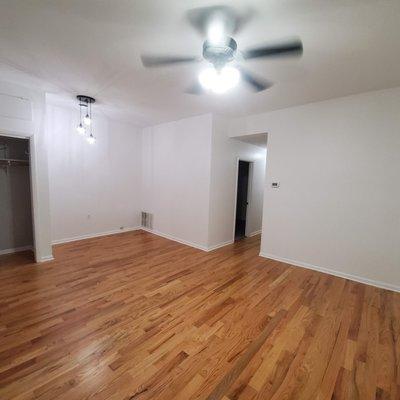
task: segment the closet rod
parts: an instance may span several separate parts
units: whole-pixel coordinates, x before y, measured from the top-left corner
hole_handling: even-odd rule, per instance
[[[24,166],[29,165],[29,160],[15,159],[0,159],[0,165],[3,166],[10,166],[14,165],[19,166]]]

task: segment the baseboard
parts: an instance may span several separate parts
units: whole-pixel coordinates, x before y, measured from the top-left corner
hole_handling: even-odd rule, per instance
[[[262,252],[260,252],[259,256],[266,258],[271,259],[285,263],[295,266],[313,270],[342,278],[372,286],[396,292],[400,292],[400,287],[396,285],[359,276],[345,273],[332,269],[317,266],[307,263],[299,261],[289,259],[285,258]]]
[[[220,248],[234,243],[234,241],[232,240],[230,240],[213,246],[209,246],[206,251],[212,251]]]
[[[60,239],[52,241],[53,245],[65,243],[82,240],[87,239],[116,234],[132,231],[138,230],[142,228],[139,226],[135,226],[137,227],[130,227],[122,229],[117,229],[109,231],[97,233],[81,235],[68,238]]]
[[[36,261],[41,263],[43,262],[46,262],[54,260],[54,257],[51,255],[47,256],[44,256],[42,257],[38,260]]]
[[[33,246],[31,245],[27,246],[24,246],[15,248],[11,248],[2,250],[0,250],[0,255],[10,254],[25,251],[34,249],[33,248]]]
[[[258,230],[256,231],[255,231],[247,235],[247,237],[251,237],[261,234],[262,230]]]
[[[208,247],[194,243],[168,234],[163,233],[159,231],[150,229],[143,227],[139,228],[147,232],[179,243],[190,246],[191,247],[205,251],[208,251]]]
[[[212,251],[225,246],[233,243],[233,241],[232,240],[225,242],[212,246],[205,246],[192,242],[167,234],[161,232],[156,230],[152,230],[144,227],[141,227],[142,230],[173,241],[201,250],[207,252]]]

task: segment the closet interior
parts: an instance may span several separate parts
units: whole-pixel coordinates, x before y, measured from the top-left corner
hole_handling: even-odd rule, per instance
[[[29,151],[29,139],[11,137],[0,135],[0,255],[10,253],[32,249],[33,243],[32,211],[31,202],[30,156]]]

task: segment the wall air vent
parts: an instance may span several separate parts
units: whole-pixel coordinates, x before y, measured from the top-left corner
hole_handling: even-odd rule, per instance
[[[153,229],[153,214],[146,212],[142,211],[141,214],[141,224],[143,228],[152,229]]]

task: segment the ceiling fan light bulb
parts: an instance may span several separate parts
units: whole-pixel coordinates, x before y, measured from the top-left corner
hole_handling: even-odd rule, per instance
[[[215,85],[217,78],[217,72],[214,67],[209,67],[205,69],[199,74],[199,81],[202,87],[207,90],[212,90],[212,89]]]
[[[218,71],[214,68],[210,67],[202,71],[199,76],[199,81],[203,88],[211,91],[217,94],[221,94],[226,92],[231,89],[237,85],[240,79],[240,72],[234,67],[227,66]]]
[[[218,45],[224,43],[226,35],[225,34],[224,24],[221,18],[213,18],[210,22],[208,27],[207,34],[208,41],[213,45]]]

